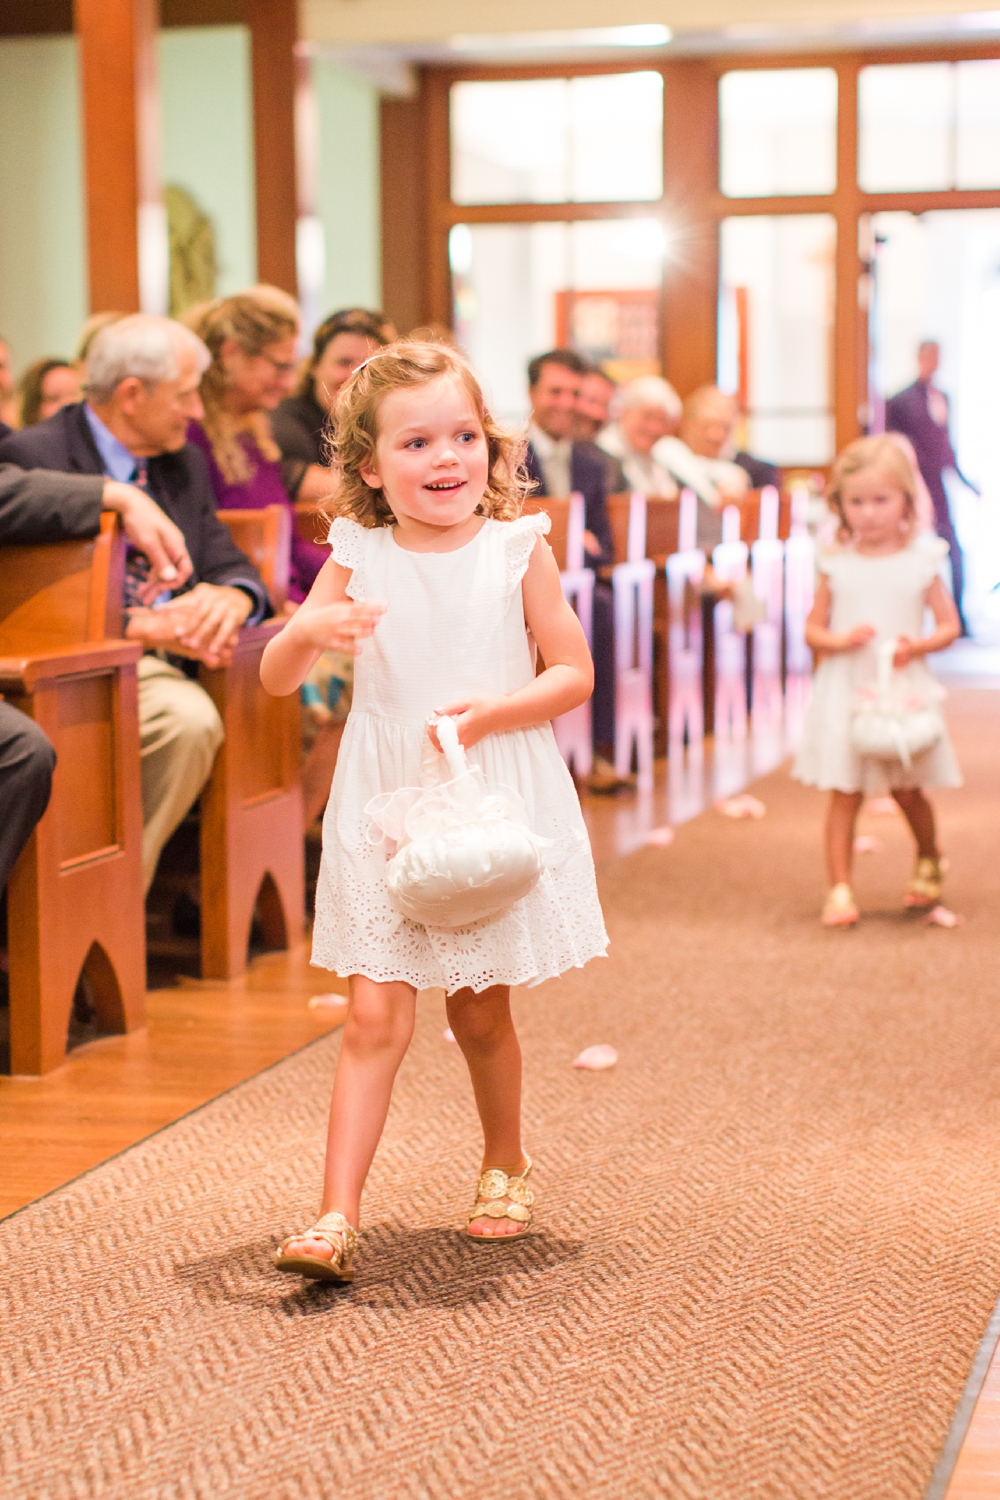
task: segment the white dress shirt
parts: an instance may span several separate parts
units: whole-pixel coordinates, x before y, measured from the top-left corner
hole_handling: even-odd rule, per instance
[[[531,422],[528,429],[528,438],[538,458],[542,471],[548,496],[561,498],[571,495],[571,467],[572,443],[570,439],[554,439],[539,428],[535,423]]]

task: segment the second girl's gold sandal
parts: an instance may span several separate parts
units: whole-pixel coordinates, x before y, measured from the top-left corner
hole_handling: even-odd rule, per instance
[[[500,1169],[489,1169],[481,1175],[477,1188],[477,1201],[467,1214],[467,1235],[478,1242],[507,1243],[522,1237],[527,1233],[532,1221],[532,1206],[535,1200],[535,1194],[525,1181],[532,1169],[533,1162],[528,1156],[526,1166],[519,1176],[509,1176]],[[517,1223],[519,1227],[514,1234],[495,1235],[474,1234],[469,1227],[474,1221],[484,1218],[500,1219],[507,1218]]]
[[[829,927],[852,927],[859,921],[859,912],[850,886],[845,883],[838,883],[830,889],[821,914],[822,925]]]
[[[335,1211],[322,1216],[310,1230],[291,1236],[283,1242],[276,1253],[274,1265],[277,1270],[300,1275],[306,1278],[344,1283],[351,1283],[355,1277],[352,1262],[358,1241],[357,1233],[343,1214]],[[302,1254],[292,1255],[287,1252],[287,1247],[293,1240],[318,1239],[329,1245],[333,1253],[331,1259]]]
[[[941,856],[937,858],[918,858],[904,897],[904,903],[907,907],[919,909],[933,907],[939,902],[947,862]]]

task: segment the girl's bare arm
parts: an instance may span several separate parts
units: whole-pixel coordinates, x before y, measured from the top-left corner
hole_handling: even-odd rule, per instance
[[[298,690],[323,650],[330,649],[356,655],[364,638],[371,636],[386,606],[380,603],[356,603],[347,598],[346,587],[352,572],[331,559],[324,564],[307,598],[291,617],[281,632],[270,640],[262,656],[260,671],[262,685],[271,695],[282,696]]]
[[[545,664],[545,670],[521,689],[501,697],[466,700],[442,706],[438,711],[456,718],[460,741],[467,748],[488,735],[541,724],[583,703],[593,691],[593,664],[581,625],[563,596],[558,569],[549,545],[540,537],[536,542],[521,586],[525,619]]]

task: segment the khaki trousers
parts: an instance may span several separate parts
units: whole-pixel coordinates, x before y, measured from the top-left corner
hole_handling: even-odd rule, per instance
[[[216,754],[223,740],[223,727],[216,708],[202,687],[171,665],[152,655],[143,655],[138,664],[138,691],[143,819],[142,860],[145,892],[150,887],[162,848],[195,801],[211,773]]]

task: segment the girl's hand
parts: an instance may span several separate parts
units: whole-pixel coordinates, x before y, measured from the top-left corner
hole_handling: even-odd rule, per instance
[[[898,638],[893,660],[894,669],[900,670],[904,668],[916,657],[920,654],[918,645],[905,635]]]
[[[294,631],[298,640],[318,651],[335,650],[351,655],[359,655],[362,641],[372,635],[388,605],[380,602],[345,602],[331,604],[308,610],[299,610],[287,627]]]
[[[448,716],[455,721],[459,742],[464,749],[468,749],[497,729],[496,719],[497,699],[482,698],[457,702],[434,711],[440,717]],[[435,729],[431,728],[430,735],[432,742],[440,752],[441,748]]]
[[[847,652],[858,650],[868,644],[876,635],[875,628],[869,624],[855,627],[840,638],[842,643],[840,650]]]

